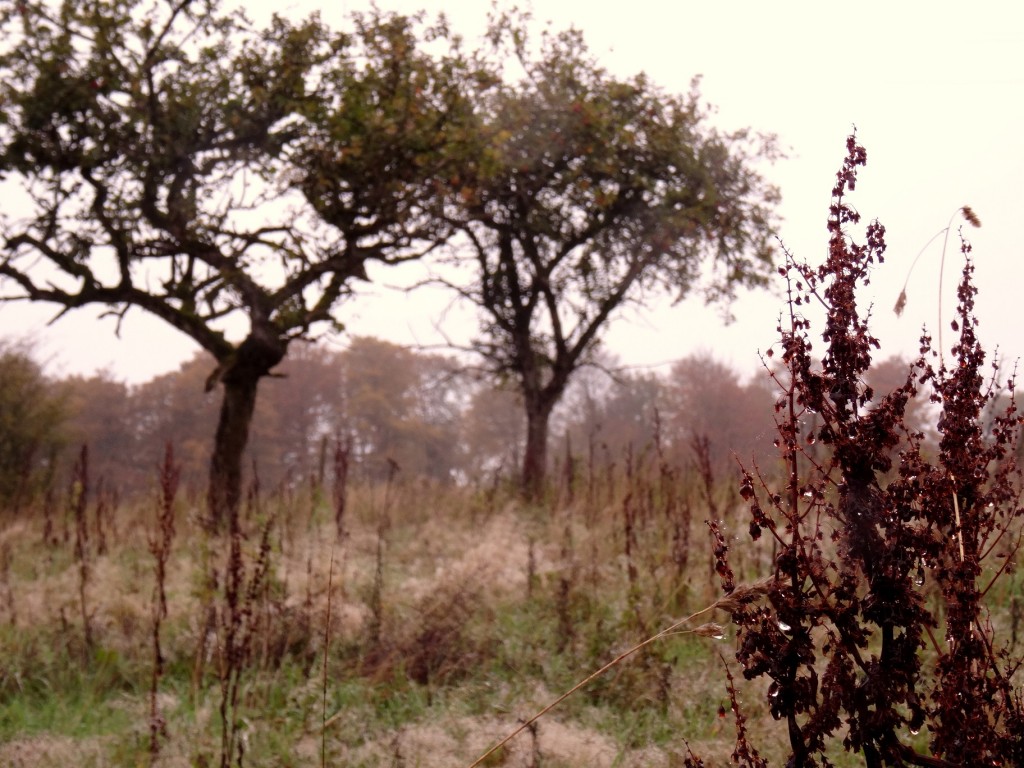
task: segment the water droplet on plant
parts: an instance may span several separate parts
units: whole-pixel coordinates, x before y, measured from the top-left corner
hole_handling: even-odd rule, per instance
[[[791,631],[791,626],[786,623],[782,619],[778,620],[778,625],[779,629],[783,632],[787,632]]]
[[[913,579],[915,586],[920,587],[924,585],[925,579],[925,575],[923,569],[919,567],[919,568]]]
[[[911,727],[909,730],[910,734],[915,736],[919,734],[920,732],[920,728]]]
[[[718,631],[711,635],[710,636],[712,639],[721,641],[726,639],[726,635],[724,631]]]

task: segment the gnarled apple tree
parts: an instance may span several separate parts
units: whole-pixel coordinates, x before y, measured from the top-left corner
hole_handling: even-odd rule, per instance
[[[449,179],[448,219],[466,238],[451,253],[454,262],[475,264],[471,280],[456,271],[437,278],[478,308],[484,323],[472,347],[498,375],[517,382],[525,407],[527,434],[521,481],[528,496],[540,493],[545,477],[549,418],[575,370],[587,361],[607,325],[622,307],[659,291],[681,298],[701,287],[709,300],[731,297],[737,286],[762,284],[771,268],[771,220],[778,193],[756,171],[757,160],[773,153],[771,140],[745,133],[723,134],[707,124],[696,85],[684,96],[666,94],[642,76],[619,80],[596,64],[578,31],[545,35],[535,52],[520,20],[498,19],[490,33],[496,46],[491,78],[478,78],[479,90],[474,100],[478,122],[463,171]]]
[[[418,20],[376,12],[352,18],[352,33],[334,33],[314,17],[295,24],[276,18],[262,31],[213,0],[126,0],[119,2],[0,0],[0,173],[9,187],[23,191],[24,203],[7,203],[0,224],[0,300],[51,302],[64,311],[100,304],[119,322],[132,307],[152,313],[198,342],[218,363],[206,384],[225,388],[209,473],[209,524],[218,528],[239,504],[243,460],[258,384],[285,356],[290,342],[323,329],[354,278],[364,277],[367,260],[393,262],[414,258],[435,246],[442,235],[423,212],[438,189],[437,173],[446,178],[444,145],[461,103],[455,85],[458,54],[453,42],[448,57],[423,52],[428,39],[434,48],[450,39],[444,27],[425,28]],[[232,318],[241,318],[241,341],[229,339]]]

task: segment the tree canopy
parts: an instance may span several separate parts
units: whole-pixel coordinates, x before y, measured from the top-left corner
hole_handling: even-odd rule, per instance
[[[453,261],[474,260],[473,278],[439,278],[480,309],[482,324],[473,347],[497,374],[515,379],[522,393],[529,428],[523,468],[523,485],[535,494],[544,478],[548,417],[574,371],[588,360],[618,308],[661,290],[680,300],[700,286],[708,299],[730,298],[738,286],[763,284],[772,262],[769,246],[773,206],[778,194],[755,170],[758,158],[773,156],[772,142],[743,132],[724,134],[709,126],[695,81],[690,93],[680,96],[663,92],[642,75],[620,80],[596,64],[578,31],[544,35],[535,49],[520,19],[498,18],[490,30],[495,47],[490,79],[481,79],[473,102],[478,123],[458,174],[450,179],[447,218],[466,238],[451,251]]]

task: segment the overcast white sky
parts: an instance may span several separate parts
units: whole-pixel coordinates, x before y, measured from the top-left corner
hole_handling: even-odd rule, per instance
[[[922,256],[911,279],[906,313],[898,320],[891,311],[912,259],[961,205],[970,204],[982,220],[983,228],[964,230],[974,246],[982,341],[1012,360],[1024,355],[1021,315],[1024,262],[1021,233],[1024,169],[1024,2],[864,2],[734,2],[561,0],[533,5],[535,19],[582,28],[593,51],[610,70],[626,76],[642,70],[667,90],[685,91],[693,74],[703,74],[702,95],[718,109],[716,123],[727,129],[746,127],[777,134],[790,157],[765,170],[783,193],[781,238],[796,257],[818,263],[827,243],[825,221],[834,174],[844,156],[844,141],[854,123],[869,158],[852,201],[866,219],[877,218],[887,227],[888,255],[864,299],[875,302],[875,330],[885,353],[914,352],[922,324],[936,328],[940,237]],[[114,338],[112,320],[96,321],[96,311],[84,310],[45,328],[53,308],[0,308],[0,331],[5,337],[34,335],[55,373],[89,372],[104,368],[133,383],[174,368],[197,348],[193,342],[137,311],[129,314],[120,341]],[[780,302],[776,295],[744,295],[732,308],[738,320],[723,328],[718,309],[705,309],[698,299],[618,317],[606,336],[607,347],[629,365],[658,365],[697,351],[709,351],[745,372],[757,368],[757,351],[773,344]],[[387,272],[341,315],[352,334],[375,335],[402,343],[433,343],[440,339],[430,328],[445,308],[390,292],[382,284],[398,277]],[[484,0],[379,0],[380,8],[405,12],[445,12],[470,41],[482,31],[489,4]],[[339,27],[346,11],[365,9],[368,2],[285,2],[247,6],[256,17],[273,10],[298,15],[320,8],[326,20]],[[961,263],[954,231],[947,254],[944,323],[948,325]],[[452,315],[446,328],[454,336],[467,336],[465,316]]]

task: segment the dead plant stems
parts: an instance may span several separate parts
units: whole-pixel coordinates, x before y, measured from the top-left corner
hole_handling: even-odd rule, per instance
[[[322,720],[321,735],[321,768],[326,768],[326,738],[328,682],[328,660],[329,656],[332,600],[333,582],[333,571],[335,556],[335,547],[332,543],[327,585],[327,598],[324,634],[324,642],[322,676],[322,711],[321,716]],[[340,515],[338,520],[340,532]]]

